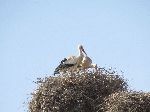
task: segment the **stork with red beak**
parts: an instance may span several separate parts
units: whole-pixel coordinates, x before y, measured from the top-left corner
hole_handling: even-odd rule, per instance
[[[71,56],[67,58],[65,58],[61,61],[59,66],[55,69],[54,73],[55,74],[53,75],[58,74],[62,71],[65,71],[71,68],[77,69],[77,67],[81,66],[82,61],[84,57],[84,54],[87,55],[82,45],[79,45],[78,48],[79,53],[78,56]]]

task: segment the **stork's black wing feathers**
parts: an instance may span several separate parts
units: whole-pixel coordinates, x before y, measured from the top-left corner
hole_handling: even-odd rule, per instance
[[[54,74],[55,76],[55,74],[59,74],[60,72],[59,71],[63,69],[71,67],[75,65],[76,64],[67,64],[64,62],[68,60],[65,58],[60,62],[60,65],[55,69]]]
[[[68,60],[65,58],[60,62],[62,64],[66,61]]]

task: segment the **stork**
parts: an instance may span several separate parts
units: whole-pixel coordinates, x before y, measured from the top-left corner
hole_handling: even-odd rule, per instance
[[[80,67],[84,68],[82,69],[92,68],[96,68],[97,66],[97,64],[92,64],[92,62],[91,58],[86,55],[86,57],[85,55],[80,65]]]
[[[78,48],[79,53],[78,56],[71,56],[67,58],[65,58],[61,61],[59,66],[55,69],[54,74],[55,76],[55,74],[59,74],[60,72],[68,69],[72,67],[75,69],[77,69],[78,65],[79,67],[80,65],[81,64],[84,57],[84,53],[85,54],[87,55],[82,45],[79,45]]]

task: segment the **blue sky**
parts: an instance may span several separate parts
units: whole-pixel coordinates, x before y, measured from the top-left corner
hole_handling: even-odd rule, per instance
[[[29,95],[35,88],[36,85],[32,82],[36,80],[37,77],[43,77],[51,75],[53,73],[54,69],[63,58],[70,55],[77,55],[77,45],[82,43],[90,57],[94,60],[92,61],[103,67],[111,67],[124,71],[124,77],[128,80],[130,88],[137,90],[137,91],[142,90],[146,92],[150,91],[150,0],[125,0],[127,1],[119,0],[73,0],[75,1],[67,0],[0,0],[0,49],[1,53],[0,58],[0,73],[1,77],[0,82],[0,112],[24,112],[28,108],[22,104],[26,102]]]

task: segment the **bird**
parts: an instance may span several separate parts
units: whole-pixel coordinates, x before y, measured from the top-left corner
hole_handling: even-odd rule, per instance
[[[91,58],[86,55],[88,54],[86,54],[83,59],[80,65],[81,68],[83,69],[92,68],[96,68],[97,66],[97,64],[93,64],[92,61],[92,59]]]
[[[76,69],[79,67],[82,62],[82,61],[84,57],[84,55],[87,55],[83,47],[83,45],[78,45],[78,52],[79,52],[78,56],[71,56],[67,58],[65,58],[61,61],[59,66],[55,69],[54,73],[55,74],[53,75],[58,74],[62,71],[66,71],[66,70],[71,68]]]

